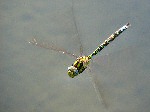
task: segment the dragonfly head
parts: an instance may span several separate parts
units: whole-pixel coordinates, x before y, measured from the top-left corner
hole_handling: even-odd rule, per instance
[[[72,78],[73,78],[79,74],[79,73],[76,67],[72,66],[71,66],[69,67],[68,68],[68,75]]]

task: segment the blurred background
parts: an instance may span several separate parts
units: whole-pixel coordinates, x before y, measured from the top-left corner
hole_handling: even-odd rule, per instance
[[[0,112],[149,112],[150,108],[150,62],[149,58],[150,52],[150,18],[150,1],[148,0],[102,0],[22,0],[0,0]],[[76,59],[61,53],[34,46],[28,43],[34,36],[39,43],[45,42],[57,47],[65,49],[70,52],[80,56],[80,46],[83,45],[83,50],[85,55],[92,53],[95,48],[119,28],[128,22],[131,22],[131,27],[126,31],[94,58],[90,66],[90,70],[85,71],[77,77],[71,79],[67,74],[67,67],[71,65]],[[99,100],[90,80],[93,77],[103,101]]]

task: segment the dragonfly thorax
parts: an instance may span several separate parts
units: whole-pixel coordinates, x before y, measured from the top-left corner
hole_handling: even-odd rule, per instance
[[[90,60],[88,56],[80,56],[82,57],[78,57],[75,62],[74,62],[72,66],[68,67],[68,75],[72,78],[73,78],[84,71],[87,67],[89,64]]]

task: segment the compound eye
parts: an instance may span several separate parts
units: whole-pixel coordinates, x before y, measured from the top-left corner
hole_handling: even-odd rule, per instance
[[[74,72],[70,71],[68,71],[68,75],[72,78],[74,78]]]

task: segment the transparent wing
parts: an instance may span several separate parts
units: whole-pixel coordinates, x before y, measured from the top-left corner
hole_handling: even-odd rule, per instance
[[[97,86],[97,82],[95,78],[94,78],[92,73],[91,70],[92,69],[89,69],[90,77],[91,75],[90,80],[95,91],[98,99],[100,103],[102,103],[106,109],[108,107],[105,101],[102,93],[100,89],[101,88]],[[79,32],[77,26],[76,20],[74,12],[74,4],[73,0],[72,1],[72,10],[71,8],[72,12],[72,14],[73,18],[72,16],[74,24],[77,36],[76,35],[79,44],[80,54],[82,57],[83,53],[83,47],[80,36],[79,37]]]
[[[62,53],[63,54],[65,54],[76,58],[79,57],[74,54],[66,51],[65,49],[59,48],[55,46],[51,45],[47,43],[43,43],[37,42],[38,41],[34,38],[33,37],[31,41],[29,41],[30,44],[43,48],[50,50],[51,50]]]
[[[126,56],[125,55],[127,54],[128,54],[128,55],[132,53],[135,48],[137,48],[137,45],[132,45],[127,47],[126,48],[117,50],[105,55],[100,55],[94,58],[93,59],[93,60],[90,67],[91,67],[89,73],[91,77],[91,81],[92,83],[98,98],[100,102],[104,105],[108,112],[110,110],[112,105],[109,105],[112,103],[110,103],[112,99],[111,98],[112,93],[108,93],[110,92],[110,88],[109,90],[106,90],[110,87],[106,85],[108,84],[108,85],[111,83],[109,82],[104,82],[107,81],[108,77],[109,76],[111,76],[109,78],[114,77],[110,75],[112,74],[111,73],[111,71],[114,72],[114,68],[113,66],[117,65],[118,60],[117,59],[128,57]],[[108,76],[107,72],[108,73],[110,73]],[[123,55],[125,56],[126,57],[123,57]]]
[[[108,64],[109,62],[108,63],[109,59],[109,58],[111,55],[118,54],[129,51],[131,49],[133,49],[137,47],[138,45],[139,44],[135,45],[131,45],[124,48],[119,49],[119,48],[112,52],[104,54],[98,54],[95,58],[94,56],[93,63],[100,65],[104,64]],[[102,62],[104,63],[101,63]]]
[[[89,66],[89,70],[90,80],[95,91],[97,97],[99,101],[104,107],[104,108],[108,110],[108,105],[105,99],[104,94],[102,87],[101,88],[98,80],[97,80],[96,76],[93,72]]]
[[[80,39],[79,32],[77,26],[76,20],[74,12],[74,1],[72,0],[72,7],[71,8],[73,21],[75,28],[77,36],[76,34],[76,36],[79,44],[80,54],[82,57],[83,53],[83,46],[81,42],[81,37]]]

